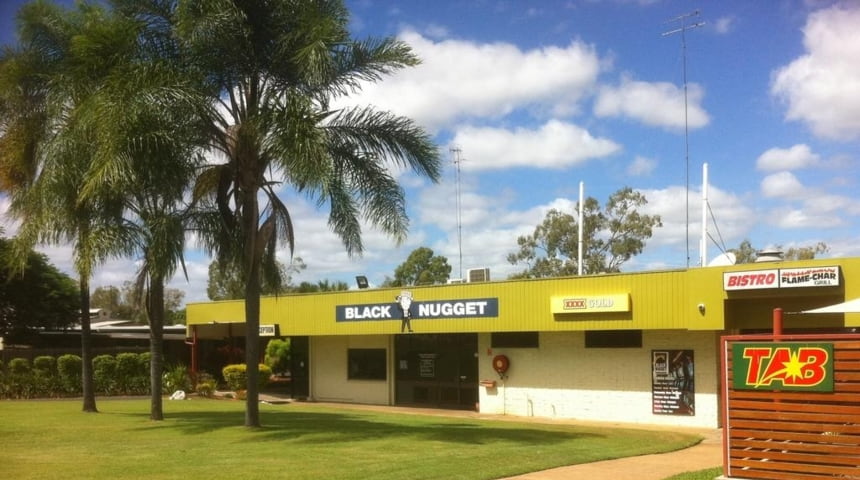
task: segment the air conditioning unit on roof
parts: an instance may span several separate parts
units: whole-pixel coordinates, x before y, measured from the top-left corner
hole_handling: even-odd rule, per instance
[[[454,279],[449,279],[447,282],[447,284],[460,284],[465,283],[464,279],[460,278],[452,278]]]
[[[467,278],[469,283],[480,282],[486,282],[490,281],[490,273],[489,268],[484,267],[482,268],[475,268],[467,270]]]

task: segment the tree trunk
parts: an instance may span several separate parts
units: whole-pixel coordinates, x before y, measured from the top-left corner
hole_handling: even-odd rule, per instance
[[[248,281],[245,302],[246,328],[246,374],[247,378],[246,395],[246,404],[245,427],[260,427],[259,408],[259,367],[260,355],[259,336],[260,294],[259,279]]]
[[[164,360],[163,353],[164,299],[164,281],[159,278],[152,278],[147,298],[147,307],[150,326],[150,373],[151,395],[151,407],[150,420],[163,420],[163,385],[162,380]]]
[[[247,275],[245,289],[245,372],[247,379],[245,406],[245,427],[260,427],[260,393],[259,388],[260,362],[260,262],[262,261],[260,251],[257,247],[257,210],[256,193],[252,193],[253,205],[246,203],[242,218],[245,230],[245,262]],[[246,194],[246,201],[250,200]]]
[[[92,352],[90,314],[89,285],[89,281],[82,276],[79,282],[80,292],[80,298],[81,344],[82,378],[83,412],[98,412],[96,405],[93,368],[92,363]]]

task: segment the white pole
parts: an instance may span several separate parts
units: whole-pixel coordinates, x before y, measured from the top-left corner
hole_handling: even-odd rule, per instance
[[[707,265],[707,244],[708,222],[708,164],[704,162],[703,167],[702,203],[702,235],[700,249],[701,266],[704,267]]]
[[[582,258],[583,256],[583,215],[584,193],[584,182],[581,181],[579,185],[579,201],[578,224],[578,275],[582,276],[583,270]]]

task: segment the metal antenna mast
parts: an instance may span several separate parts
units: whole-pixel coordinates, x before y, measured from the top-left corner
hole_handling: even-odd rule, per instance
[[[700,12],[696,10],[693,12],[681,15],[668,21],[667,23],[681,22],[681,27],[670,31],[664,32],[662,36],[667,36],[679,33],[681,34],[682,44],[683,70],[684,98],[685,138],[685,159],[686,165],[685,174],[686,190],[685,194],[686,200],[686,266],[690,267],[690,257],[689,246],[690,242],[689,233],[689,222],[690,218],[689,203],[689,185],[690,179],[688,125],[688,97],[686,55],[686,37],[685,32],[690,29],[701,27],[706,23],[700,22],[689,24],[687,23],[689,18],[698,16]]]
[[[460,148],[455,146],[450,149],[450,151],[453,155],[453,161],[456,171],[456,214],[458,238],[459,262],[459,278],[463,279],[462,266],[462,227],[461,204],[460,175],[460,166],[462,161],[460,156],[461,152]]]

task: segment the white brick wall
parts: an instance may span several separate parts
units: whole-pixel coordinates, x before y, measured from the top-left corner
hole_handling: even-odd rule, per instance
[[[702,427],[716,427],[718,423],[718,372],[717,335],[712,332],[665,331],[644,331],[643,348],[633,349],[585,348],[583,332],[541,332],[539,349],[490,349],[490,334],[479,334],[479,374],[481,379],[496,379],[498,387],[494,388],[480,388],[480,408],[482,413],[605,421]],[[695,373],[695,416],[658,415],[652,414],[651,381],[651,349],[690,349],[694,351]],[[511,364],[507,379],[502,382],[492,368],[491,359],[496,354],[507,354]]]
[[[353,403],[386,405],[390,404],[391,367],[389,369],[387,380],[348,380],[347,375],[347,352],[349,348],[384,348],[389,351],[389,335],[377,335],[375,336],[322,336],[310,338],[311,398],[318,401],[327,401]]]

